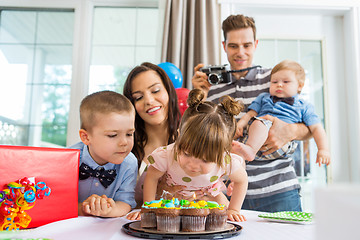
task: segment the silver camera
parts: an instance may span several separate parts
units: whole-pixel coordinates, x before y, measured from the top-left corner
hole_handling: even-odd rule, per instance
[[[204,67],[203,67],[199,70],[207,74],[208,78],[208,82],[212,85],[216,85],[220,83],[231,83],[231,74],[227,66],[227,64],[223,65],[212,65]]]

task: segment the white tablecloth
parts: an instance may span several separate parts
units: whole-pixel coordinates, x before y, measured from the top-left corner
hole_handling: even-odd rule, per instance
[[[122,226],[130,221],[124,217],[118,218],[77,217],[77,218],[69,219],[52,223],[33,229],[11,232],[4,231],[0,233],[0,239],[5,238],[47,238],[57,240],[70,240],[74,239],[99,240],[138,239],[138,238],[128,235],[122,231]],[[248,221],[239,223],[243,228],[238,236],[233,237],[232,239],[261,240],[261,239],[272,240],[286,240],[290,239],[295,240],[302,240],[315,239],[315,223],[305,225],[290,223],[284,223],[270,222],[258,217],[259,212],[242,210],[242,212],[246,217]]]

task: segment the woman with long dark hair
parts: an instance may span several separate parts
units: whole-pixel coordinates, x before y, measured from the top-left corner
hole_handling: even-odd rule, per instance
[[[130,100],[134,106],[136,111],[135,123],[134,144],[132,151],[138,159],[139,167],[139,177],[135,197],[139,205],[142,204],[142,175],[145,170],[148,163],[147,156],[160,146],[165,146],[174,142],[178,134],[177,130],[179,126],[181,115],[178,105],[176,92],[172,82],[164,70],[158,66],[149,62],[145,62],[140,65],[135,67],[129,74],[125,83],[123,93]]]

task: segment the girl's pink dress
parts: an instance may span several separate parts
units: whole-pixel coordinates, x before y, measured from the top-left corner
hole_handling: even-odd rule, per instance
[[[180,166],[174,158],[174,144],[170,144],[170,145],[163,147],[158,148],[151,153],[148,158],[152,166],[162,172],[165,172],[168,186],[177,185],[181,185],[187,187],[180,193],[189,197],[193,195],[194,191],[201,190],[207,194],[215,197],[221,192],[226,189],[222,177],[230,174],[237,171],[240,167],[244,167],[244,160],[239,156],[235,154],[230,154],[230,158],[228,155],[224,155],[224,168],[220,168],[217,164],[210,173],[193,177],[188,176]]]

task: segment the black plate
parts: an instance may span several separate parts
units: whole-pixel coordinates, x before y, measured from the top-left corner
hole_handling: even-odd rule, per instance
[[[138,225],[140,221],[132,222],[123,225],[122,230],[127,234],[133,236],[142,238],[155,239],[221,239],[230,238],[236,236],[240,234],[242,229],[242,226],[232,223],[227,223],[235,226],[230,230],[222,231],[214,232],[214,231],[207,233],[201,232],[203,233],[188,233],[184,234],[184,232],[174,233],[154,233],[154,231],[148,231],[145,229],[141,230],[131,226],[135,224]]]

